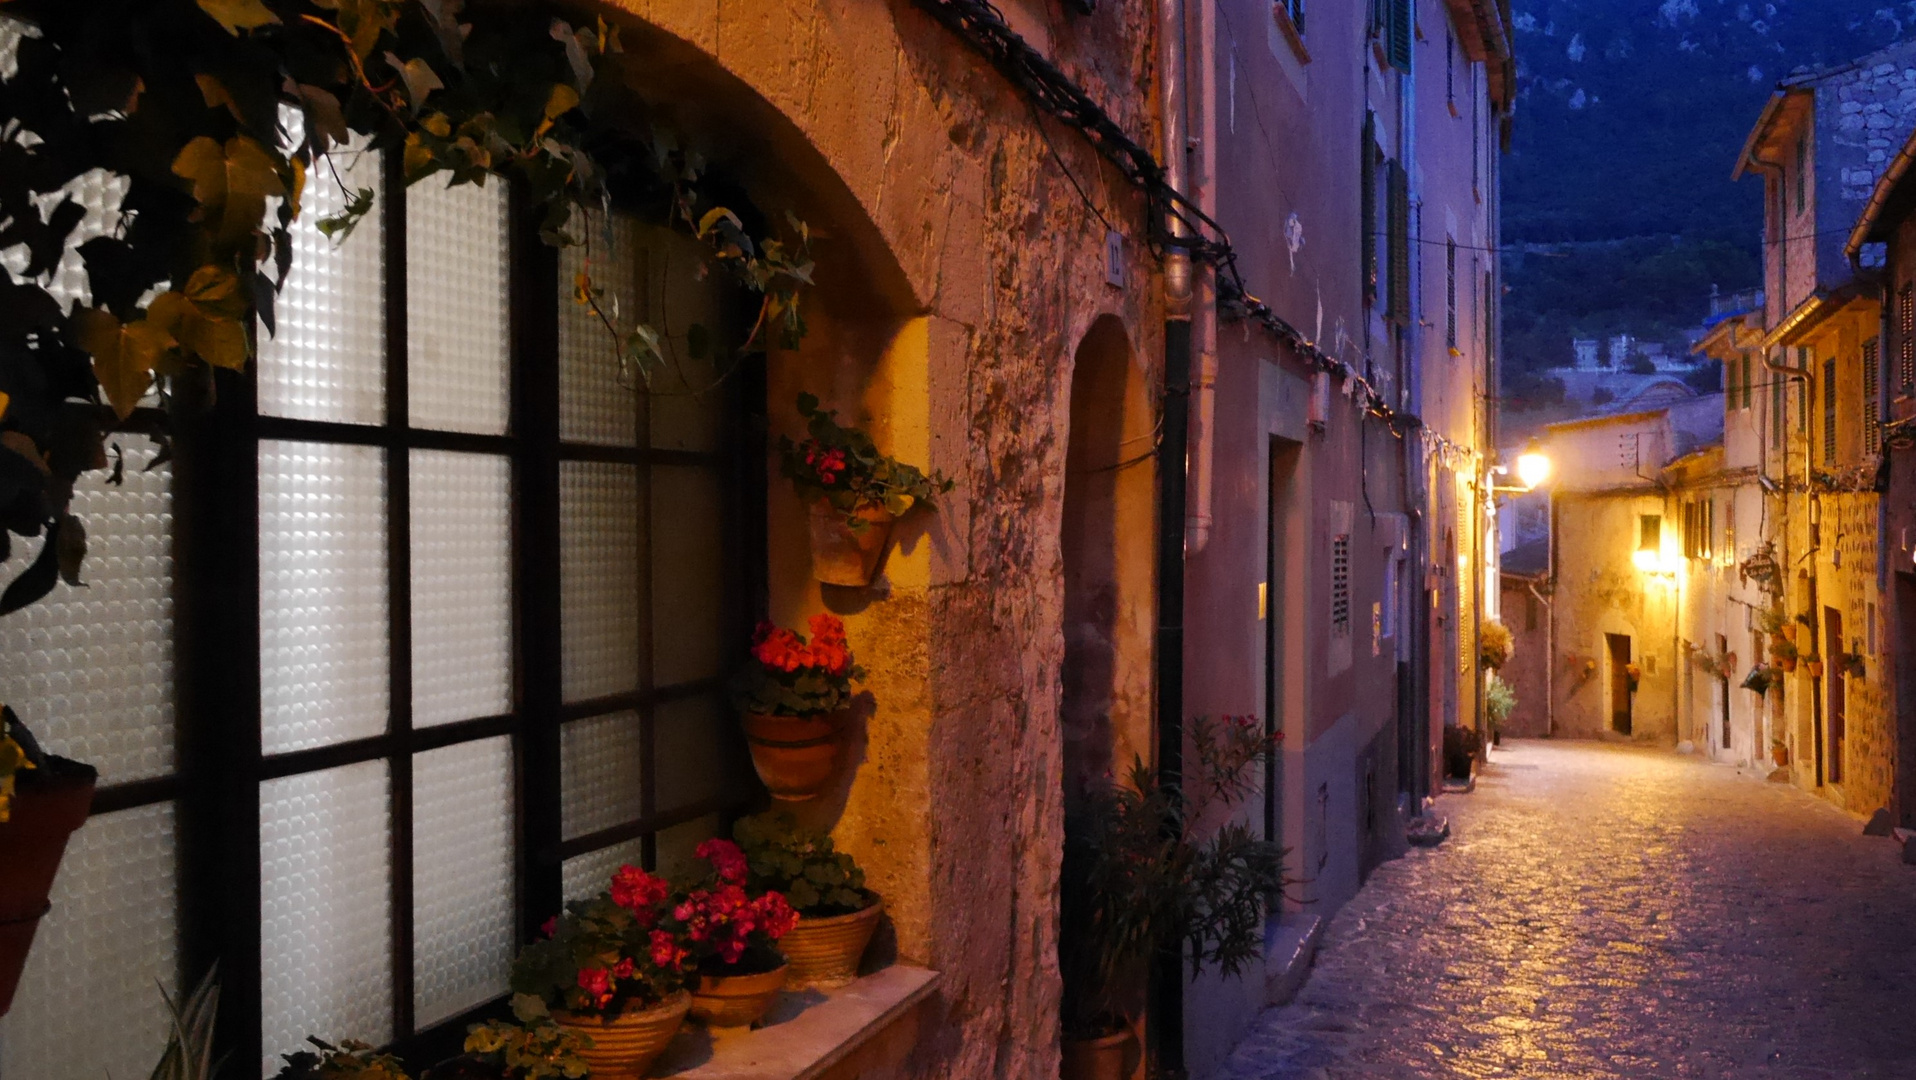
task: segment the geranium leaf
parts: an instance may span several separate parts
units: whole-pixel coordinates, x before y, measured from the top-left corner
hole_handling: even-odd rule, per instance
[[[198,0],[198,6],[231,34],[237,37],[240,30],[251,30],[266,25],[279,23],[280,19],[260,0]]]

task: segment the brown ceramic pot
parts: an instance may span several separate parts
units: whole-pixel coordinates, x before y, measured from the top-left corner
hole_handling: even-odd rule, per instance
[[[753,1025],[762,1019],[777,994],[784,988],[788,966],[782,965],[770,972],[736,975],[700,975],[697,989],[692,992],[691,1015],[711,1027],[739,1027]]]
[[[652,1008],[626,1011],[613,1019],[555,1010],[551,1014],[560,1027],[591,1038],[593,1048],[579,1051],[579,1056],[587,1062],[594,1080],[639,1080],[680,1029],[692,1004],[692,996],[682,990]]]
[[[863,588],[870,585],[892,529],[894,517],[881,506],[863,506],[849,515],[863,524],[856,529],[845,512],[833,507],[828,500],[819,499],[810,506],[810,538],[814,577],[822,583]]]
[[[876,930],[883,911],[883,899],[876,899],[865,908],[847,915],[824,917],[801,917],[795,927],[779,940],[778,946],[789,961],[788,985],[794,988],[843,985],[856,978],[862,957]]]
[[[44,768],[18,772],[9,822],[0,823],[0,1017],[9,1011],[39,921],[50,909],[49,895],[70,835],[86,822],[98,775],[91,766],[52,756]]]
[[[1798,660],[1796,657],[1788,656],[1777,656],[1772,658],[1778,667],[1786,673],[1793,672],[1797,666]]]
[[[1813,679],[1818,679],[1822,677],[1824,672],[1824,663],[1820,661],[1809,661],[1805,662],[1806,671],[1809,677]]]
[[[1778,745],[1772,745],[1772,757],[1774,764],[1778,767],[1783,767],[1789,765],[1789,754],[1786,746]]]
[[[843,711],[800,717],[747,713],[742,722],[756,772],[774,798],[786,801],[804,801],[817,797],[831,782],[835,773],[838,747],[847,715]]]
[[[1066,1039],[1062,1043],[1061,1080],[1127,1080],[1135,1070],[1137,1062],[1137,1045],[1132,1031],[1128,1027],[1106,1036],[1086,1040]]]

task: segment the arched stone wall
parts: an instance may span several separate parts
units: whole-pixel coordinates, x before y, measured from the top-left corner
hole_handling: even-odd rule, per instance
[[[621,23],[636,85],[684,130],[714,140],[708,151],[774,220],[788,206],[817,230],[818,287],[807,294],[809,333],[801,349],[773,354],[766,373],[771,435],[799,433],[793,397],[808,389],[898,457],[941,471],[958,482],[936,512],[904,525],[873,589],[822,588],[809,579],[803,511],[768,460],[771,617],[790,624],[821,608],[842,613],[877,703],[839,797],[808,811],[862,862],[887,900],[899,957],[938,969],[945,979],[918,1028],[906,1075],[922,1077],[1055,1076],[1057,1065],[1056,886],[1063,827],[1058,718],[1064,592],[1059,558],[1072,350],[1099,310],[1108,311],[1139,357],[1159,356],[1157,294],[1148,251],[1127,239],[1128,289],[1105,284],[1101,215],[1132,237],[1144,236],[1144,203],[1074,134],[1055,129],[1048,148],[1020,95],[949,32],[905,0],[607,0],[600,8]],[[1118,0],[1053,39],[1054,57],[1144,143],[1153,139],[1150,6],[1142,0]]]

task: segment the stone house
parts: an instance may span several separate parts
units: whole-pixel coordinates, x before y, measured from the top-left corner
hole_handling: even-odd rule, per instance
[[[1498,604],[1497,544],[1485,511],[1496,328],[1499,160],[1515,82],[1502,0],[1325,0],[1310,6],[1226,0],[1000,3],[825,0],[781,4],[608,0],[588,7],[622,27],[634,93],[683,131],[757,215],[808,223],[818,265],[802,344],[730,372],[698,359],[683,321],[668,332],[683,366],[642,393],[595,365],[568,288],[580,254],[553,254],[506,186],[401,189],[390,166],[366,154],[310,196],[324,210],[367,184],[382,210],[337,248],[305,229],[283,331],[180,437],[177,461],[112,488],[91,477],[76,506],[95,528],[93,582],[0,622],[0,693],[58,750],[99,764],[103,787],[68,856],[15,1009],[0,1024],[0,1075],[50,1080],[143,1073],[165,1040],[162,1000],[219,961],[234,1068],[267,1074],[309,1034],[389,1045],[416,1067],[448,1054],[473,1019],[501,1010],[506,964],[563,901],[590,893],[622,861],[670,871],[738,816],[767,805],[724,691],[755,623],[840,614],[872,695],[831,792],[797,811],[860,861],[888,908],[874,972],[822,1051],[779,1074],[872,1078],[1052,1077],[1059,1061],[1058,874],[1072,787],[1137,758],[1174,772],[1188,716],[1256,713],[1285,742],[1244,816],[1291,849],[1293,919],[1326,916],[1355,892],[1432,790],[1443,726],[1478,722],[1477,626]],[[955,480],[935,511],[904,520],[871,588],[819,584],[809,571],[807,509],[778,475],[776,439],[803,436],[802,392],[869,432],[881,449]],[[1089,100],[1233,241],[1237,279],[1192,264],[1133,178],[993,64],[1005,52]],[[1142,1026],[1161,1064],[1203,1075],[1234,1045],[1288,959],[1237,977],[1159,978]],[[625,309],[714,322],[735,300],[712,280],[681,280],[687,242],[614,206],[601,255]],[[133,438],[130,466],[156,454]]]

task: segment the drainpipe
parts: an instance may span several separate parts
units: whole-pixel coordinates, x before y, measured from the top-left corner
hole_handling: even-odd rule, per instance
[[[1205,550],[1213,528],[1212,501],[1215,467],[1215,388],[1218,366],[1218,325],[1214,272],[1206,267],[1194,277],[1195,295],[1191,318],[1196,367],[1191,383],[1195,398],[1190,435],[1192,443],[1189,470],[1190,501],[1185,526],[1187,555]],[[1215,220],[1217,211],[1216,178],[1217,115],[1216,0],[1194,0],[1185,4],[1186,109],[1190,125],[1181,148],[1167,147],[1166,157],[1188,156],[1187,186],[1174,183],[1177,189],[1193,199],[1203,213]]]
[[[1183,722],[1185,556],[1193,290],[1192,262],[1178,242],[1188,231],[1174,213],[1165,222],[1171,238],[1164,264],[1164,362],[1157,528],[1157,628],[1155,637],[1157,697],[1156,770],[1160,783],[1175,793],[1181,786]],[[1186,133],[1188,129],[1185,0],[1158,0],[1161,118],[1166,181],[1176,192],[1187,192]],[[1183,1070],[1183,959],[1181,939],[1161,942],[1151,969],[1147,1015],[1147,1041],[1156,1067],[1168,1071]]]

